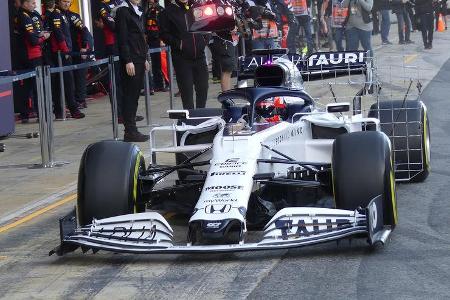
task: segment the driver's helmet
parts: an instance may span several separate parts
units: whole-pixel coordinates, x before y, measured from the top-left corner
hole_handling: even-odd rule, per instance
[[[285,117],[286,113],[286,105],[284,101],[283,97],[272,97],[274,98],[269,98],[261,101],[256,104],[255,111],[257,115],[263,118],[268,122],[279,122]]]

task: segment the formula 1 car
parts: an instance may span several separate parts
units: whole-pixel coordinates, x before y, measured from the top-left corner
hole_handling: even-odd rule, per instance
[[[49,253],[62,255],[78,248],[130,253],[183,253],[263,250],[298,247],[347,238],[365,238],[369,245],[384,244],[398,222],[395,181],[405,179],[399,175],[407,157],[408,180],[422,181],[427,177],[429,169],[429,128],[425,105],[419,101],[412,101],[405,110],[394,110],[405,105],[395,101],[373,104],[367,117],[347,103],[329,103],[323,110],[316,107],[315,102],[303,87],[303,76],[308,75],[362,71],[365,76],[371,76],[371,66],[365,61],[363,52],[323,53],[313,55],[322,61],[319,71],[307,58],[301,66],[281,57],[274,61],[272,54],[278,50],[258,52],[268,59],[253,70],[254,86],[234,89],[220,94],[217,99],[223,106],[219,109],[173,110],[168,113],[174,125],[152,128],[150,162],[147,168],[142,154],[137,145],[116,141],[103,141],[90,145],[85,151],[80,162],[77,208],[60,220],[61,244]],[[386,124],[406,119],[413,122],[397,122],[395,135],[404,130],[405,142],[392,141],[385,132],[390,131]],[[162,153],[175,153],[176,166],[157,165],[157,157]],[[175,231],[162,214],[169,213],[185,216]],[[157,137],[169,133],[172,145],[157,142]],[[176,184],[168,184],[173,176]]]

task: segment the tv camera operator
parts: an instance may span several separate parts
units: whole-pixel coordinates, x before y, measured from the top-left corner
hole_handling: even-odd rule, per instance
[[[184,109],[194,109],[193,92],[195,86],[196,98],[196,108],[204,108],[206,104],[208,89],[208,71],[206,62],[205,49],[209,39],[209,35],[197,33],[191,33],[186,23],[186,15],[190,7],[187,0],[176,0],[172,3],[168,3],[165,9],[160,16],[160,37],[164,43],[171,46],[172,52],[172,60],[176,75],[177,84],[179,88]]]

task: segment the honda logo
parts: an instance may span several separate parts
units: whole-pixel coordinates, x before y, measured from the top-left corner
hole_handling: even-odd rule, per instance
[[[218,204],[220,205],[209,205],[205,207],[205,213],[210,214],[221,214],[229,212],[231,209],[231,205],[229,204],[222,205]]]

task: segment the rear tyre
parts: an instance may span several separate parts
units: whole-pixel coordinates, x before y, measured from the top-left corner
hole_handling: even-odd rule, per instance
[[[145,162],[141,152],[136,145],[119,141],[104,141],[89,145],[83,155],[81,160],[78,179],[78,193],[77,206],[79,222],[80,226],[90,224],[94,218],[98,219],[133,213],[141,212],[145,210],[145,205],[142,200],[142,196],[138,177],[140,172],[145,171]]]
[[[396,179],[412,182],[422,182],[428,177],[430,170],[430,140],[429,121],[425,104],[421,101],[417,100],[415,101],[383,101],[379,103],[379,111],[377,104],[373,104],[370,109],[368,116],[379,119],[381,124],[381,130],[390,137],[394,155],[395,171]]]
[[[340,209],[353,210],[359,207],[365,208],[374,197],[381,195],[383,196],[383,211],[385,225],[396,225],[397,221],[397,210],[395,192],[395,181],[392,164],[390,146],[389,141],[385,134],[375,131],[367,131],[339,135],[335,140],[333,146],[332,164],[333,180],[333,190],[336,208]]]

